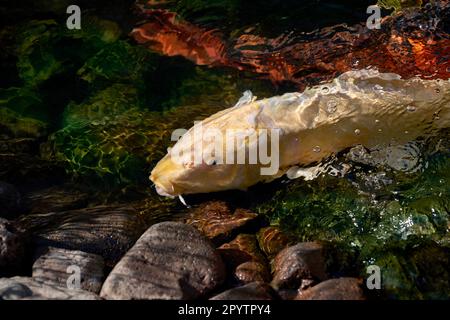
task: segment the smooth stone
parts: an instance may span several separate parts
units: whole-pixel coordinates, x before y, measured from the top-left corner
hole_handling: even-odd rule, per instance
[[[269,259],[271,259],[276,256],[279,252],[288,246],[294,243],[293,239],[280,230],[281,229],[275,226],[270,226],[261,229],[258,231],[257,236],[258,242],[261,249]]]
[[[316,242],[304,242],[284,249],[277,255],[273,261],[272,267],[274,271],[274,275],[271,284],[276,289],[296,289],[300,287],[302,283],[302,280],[309,279],[321,281],[327,279],[326,270],[326,263],[324,253],[324,249],[322,245]]]
[[[25,234],[20,230],[15,227],[13,223],[5,219],[0,218],[0,274],[8,274],[12,272],[16,272],[22,268],[24,260],[26,256],[26,252],[27,238]]]
[[[245,284],[258,281],[261,282],[266,282],[270,281],[270,276],[266,265],[258,262],[253,261],[249,261],[241,264],[236,267],[234,274],[237,279],[241,283]]]
[[[356,278],[347,278],[343,278],[333,279],[327,280],[316,285],[304,291],[300,292],[296,299],[299,300],[365,300],[364,292],[361,287],[361,281]]]
[[[261,282],[254,282],[246,285],[230,289],[219,294],[211,298],[210,300],[271,300],[274,298],[273,289],[268,284]]]
[[[228,270],[228,274],[233,276],[233,281],[229,281],[232,283],[237,281],[240,284],[244,284],[256,281],[269,281],[270,277],[267,262],[264,256],[260,250],[255,236],[250,234],[239,234],[236,238],[229,242],[224,244],[218,248],[218,250],[224,260]]]
[[[28,277],[15,277],[11,278],[0,278],[0,300],[57,300],[99,300],[100,298],[96,295],[90,292],[78,289],[70,289],[68,288],[46,283],[39,280]]]
[[[15,218],[22,208],[21,201],[21,196],[18,190],[11,184],[4,182],[0,181],[0,217],[11,219]]]
[[[108,299],[162,299],[166,300],[179,299],[193,299],[203,297],[223,283],[225,276],[225,268],[221,258],[210,241],[192,226],[177,222],[163,222],[154,225],[149,228],[113,269],[105,281],[101,291],[101,297]]]
[[[186,223],[195,227],[202,233],[216,244],[222,243],[230,239],[245,228],[250,226],[259,216],[255,213],[246,209],[238,208],[234,211],[228,206],[226,202],[220,201],[211,201],[202,204],[191,212],[190,216],[186,221]]]
[[[67,286],[67,283],[74,271],[74,267],[78,269],[80,273],[80,289],[95,293],[99,293],[102,285],[102,281],[104,277],[104,260],[101,256],[80,251],[49,247],[43,249],[41,254],[34,263],[32,269],[32,278],[40,280],[45,283],[53,283],[60,286]]]
[[[142,233],[145,224],[138,216],[137,211],[133,208],[125,206],[99,206],[95,207],[67,211],[25,215],[19,222],[22,227],[27,230],[35,236],[34,241],[38,247],[42,247],[49,246],[81,251],[101,255],[105,260],[106,265],[112,267],[128,250],[132,246]]]

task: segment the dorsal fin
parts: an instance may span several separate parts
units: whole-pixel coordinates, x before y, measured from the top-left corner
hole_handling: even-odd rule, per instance
[[[237,108],[250,103],[256,100],[258,98],[255,96],[253,96],[253,94],[250,90],[246,90],[238,101],[234,107],[235,108]]]

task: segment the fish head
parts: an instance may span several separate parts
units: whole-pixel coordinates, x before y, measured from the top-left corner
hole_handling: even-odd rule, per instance
[[[195,137],[193,128],[184,135],[180,139],[157,164],[151,172],[150,179],[154,184],[158,193],[163,196],[169,196],[173,197],[185,194],[202,193],[220,191],[232,188],[241,189],[246,185],[246,178],[249,174],[249,170],[242,165],[236,164],[225,164],[222,155],[215,153],[217,140],[211,139],[205,132],[199,137]],[[219,148],[223,148],[222,141],[220,141]]]

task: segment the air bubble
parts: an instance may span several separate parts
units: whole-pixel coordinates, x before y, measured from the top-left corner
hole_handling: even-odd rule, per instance
[[[330,90],[327,86],[323,86],[321,90],[323,94],[328,94]]]
[[[320,146],[315,146],[313,149],[313,150],[315,153],[319,153],[321,150]]]
[[[438,87],[437,89],[436,87],[435,92],[439,94],[440,93],[440,89]]]
[[[354,132],[356,135],[360,135],[361,132],[360,129],[355,129]]]
[[[383,89],[383,87],[381,85],[377,84],[374,86],[374,90],[378,91],[382,91]]]
[[[408,106],[406,107],[408,108],[406,108],[408,112],[413,112],[417,109],[415,108],[417,107],[410,105]]]

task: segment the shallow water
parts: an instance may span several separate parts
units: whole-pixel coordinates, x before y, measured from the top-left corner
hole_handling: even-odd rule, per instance
[[[0,33],[2,76],[0,80],[0,133],[1,147],[0,180],[8,181],[24,191],[36,190],[54,182],[45,168],[63,168],[68,175],[59,177],[58,183],[72,181],[96,195],[94,203],[138,202],[142,215],[150,222],[181,218],[188,210],[176,200],[158,197],[148,178],[150,171],[171,145],[170,136],[174,129],[191,127],[194,122],[235,104],[245,90],[250,90],[260,99],[298,90],[299,83],[315,84],[340,72],[333,69],[322,78],[323,70],[305,69],[295,73],[295,81],[277,81],[251,68],[240,70],[234,64],[214,66],[198,65],[180,56],[167,57],[137,44],[128,34],[140,18],[131,7],[132,2],[111,1],[94,4],[82,2],[89,9],[81,35],[66,29],[64,6],[41,0],[0,10],[2,29]],[[350,274],[365,276],[365,267],[374,263],[382,268],[384,292],[372,294],[386,298],[449,298],[450,278],[450,215],[450,166],[449,131],[443,130],[434,135],[411,142],[397,149],[370,151],[360,148],[345,150],[319,164],[324,172],[311,180],[283,178],[266,185],[257,185],[244,192],[230,192],[186,197],[187,202],[193,206],[210,199],[224,199],[238,206],[250,207],[301,240],[322,240],[331,248],[330,271],[333,275]],[[344,23],[352,25],[365,20],[367,3],[331,1],[306,2],[299,6],[292,1],[272,1],[256,10],[253,1],[222,1],[213,7],[204,1],[180,1],[170,7],[191,23],[206,29],[220,29],[227,42],[245,33],[270,39],[280,35],[301,34],[302,44],[314,39],[314,30],[321,29],[321,36],[335,34],[336,30],[322,29]],[[441,59],[433,62],[448,65],[448,52],[441,52]],[[321,52],[331,56],[339,54],[325,46]],[[11,164],[19,160],[26,164],[19,170]],[[268,19],[268,11],[278,18]],[[448,32],[448,21],[441,30]],[[439,36],[448,41],[448,33]],[[295,42],[299,35],[287,39]],[[42,172],[42,179],[33,177]]]

